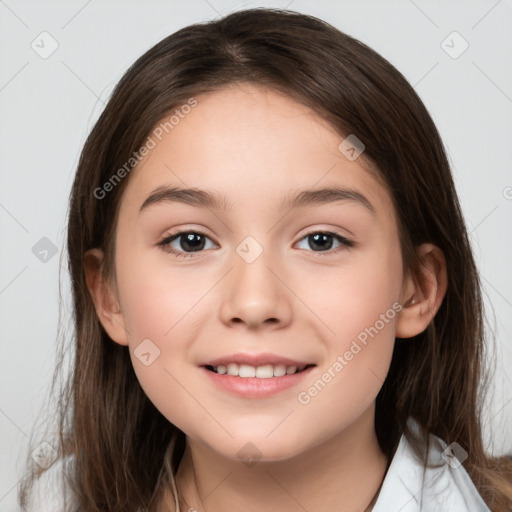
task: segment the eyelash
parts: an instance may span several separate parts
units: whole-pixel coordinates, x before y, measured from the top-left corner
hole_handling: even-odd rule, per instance
[[[165,237],[164,239],[157,243],[157,246],[167,253],[171,253],[179,257],[187,257],[191,258],[196,256],[196,253],[204,252],[204,250],[189,253],[182,251],[177,251],[169,246],[170,243],[185,234],[195,234],[203,236],[210,239],[211,238],[200,230],[183,230],[171,234]],[[333,237],[343,245],[333,250],[321,251],[307,251],[309,252],[313,252],[318,256],[332,255],[336,253],[345,246],[349,248],[354,246],[355,242],[335,232],[329,231],[315,230],[305,234],[299,241],[303,240],[309,236],[316,234],[321,234],[328,235]]]

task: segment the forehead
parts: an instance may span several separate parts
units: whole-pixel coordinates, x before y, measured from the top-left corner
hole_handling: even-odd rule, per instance
[[[259,207],[284,198],[291,189],[310,189],[337,186],[360,190],[379,209],[391,207],[391,199],[386,189],[378,179],[362,167],[360,158],[350,162],[338,147],[344,139],[329,123],[307,107],[278,91],[251,84],[235,84],[220,90],[195,97],[197,104],[193,109],[185,109],[168,124],[169,116],[165,117],[154,129],[151,136],[155,144],[149,153],[132,172],[122,202],[140,207],[149,193],[161,186],[171,186],[183,188],[196,188],[221,191],[235,209],[243,207]]]

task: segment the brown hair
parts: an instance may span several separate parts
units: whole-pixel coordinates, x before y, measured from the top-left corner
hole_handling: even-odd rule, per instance
[[[237,82],[253,82],[279,90],[320,114],[342,134],[354,134],[365,143],[365,156],[391,192],[398,217],[405,271],[414,273],[418,268],[414,247],[428,241],[442,249],[447,262],[448,288],[438,313],[424,332],[406,341],[397,340],[390,370],[376,401],[376,431],[382,450],[391,458],[402,433],[416,443],[406,419],[414,417],[427,441],[430,432],[449,443],[455,441],[470,454],[464,465],[484,500],[494,512],[509,510],[512,505],[512,462],[505,457],[493,458],[485,453],[482,440],[481,407],[484,396],[484,360],[486,343],[480,282],[445,151],[436,127],[420,99],[399,71],[369,47],[313,16],[272,9],[253,9],[235,12],[219,20],[188,26],[165,38],[136,61],[122,77],[89,136],[82,151],[70,198],[68,233],[68,255],[73,297],[75,338],[74,362],[67,386],[62,389],[58,443],[60,456],[73,455],[74,465],[69,478],[81,511],[129,512],[148,508],[165,485],[174,485],[174,474],[183,454],[185,436],[154,407],[138,384],[127,349],[111,341],[102,327],[86,285],[83,260],[85,251],[98,246],[106,252],[104,276],[115,280],[113,260],[116,219],[122,193],[129,177],[116,184],[105,199],[98,200],[94,193],[137,151],[160,120],[192,97]],[[24,504],[36,473],[34,469],[20,488],[20,504]]]

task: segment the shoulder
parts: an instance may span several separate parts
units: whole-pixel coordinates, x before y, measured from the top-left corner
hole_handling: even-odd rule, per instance
[[[58,459],[40,475],[40,477],[35,479],[32,487],[27,497],[27,503],[23,512],[82,512],[83,509],[78,505],[76,498],[69,483],[73,476],[74,464],[74,458],[68,455],[67,457]],[[168,489],[164,491],[165,498],[157,508],[151,508],[149,512],[175,512],[176,509],[173,498]]]
[[[66,512],[71,509],[71,489],[66,485],[67,477],[70,473],[72,462],[71,457],[67,457],[58,459],[37,478],[34,481],[28,497],[28,502],[25,508],[26,512]]]
[[[403,434],[385,478],[378,498],[372,512],[388,512],[392,510],[399,510],[403,512],[437,512],[441,510],[445,512],[491,512],[481,497],[464,467],[459,461],[457,457],[462,458],[452,446],[447,446],[445,442],[436,436],[431,435],[428,457],[429,466],[424,470],[422,461],[418,459],[412,447]],[[411,419],[413,426],[415,422]]]

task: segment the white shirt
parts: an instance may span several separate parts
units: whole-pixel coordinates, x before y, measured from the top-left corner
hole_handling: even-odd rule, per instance
[[[482,499],[463,466],[458,464],[457,460],[451,460],[450,464],[443,459],[442,453],[448,445],[436,436],[431,435],[431,443],[428,460],[440,467],[428,468],[424,472],[422,462],[416,457],[410,444],[404,435],[402,435],[384,480],[372,512],[491,512]],[[60,460],[55,462],[49,470],[43,474],[40,482],[36,481],[29,506],[25,508],[27,512],[60,512],[63,508],[63,496],[61,480],[64,462]],[[419,428],[411,418],[409,423],[413,429]]]
[[[423,463],[416,457],[411,445],[403,434],[401,438],[386,475],[377,500],[371,512],[491,512],[481,497],[465,469],[457,460],[449,457],[449,452],[444,453],[449,462],[443,458],[442,453],[447,447],[446,443],[432,433],[428,461],[440,467],[423,469]],[[417,431],[417,424],[410,417],[409,424]]]

